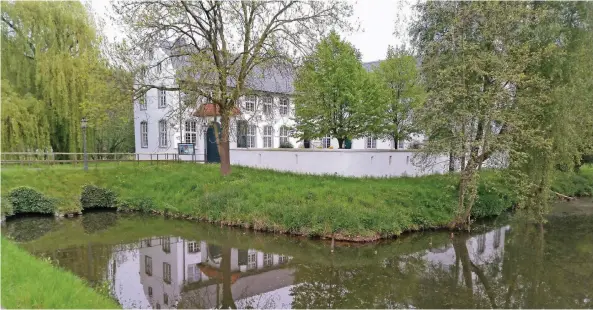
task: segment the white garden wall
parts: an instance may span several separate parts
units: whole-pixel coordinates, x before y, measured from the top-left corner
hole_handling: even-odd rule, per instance
[[[231,149],[231,164],[251,167],[310,174],[334,174],[342,176],[359,177],[367,176],[376,177],[416,176],[446,172],[448,167],[448,157],[433,158],[422,161],[417,152],[407,151],[381,150],[327,150],[305,149]]]

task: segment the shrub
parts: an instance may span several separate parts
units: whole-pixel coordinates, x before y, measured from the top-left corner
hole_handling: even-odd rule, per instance
[[[284,142],[280,143],[279,148],[294,148],[293,144],[291,142],[287,141],[288,142]]]
[[[116,195],[113,191],[93,185],[85,185],[82,187],[82,191],[80,199],[81,205],[83,209],[96,208],[116,208]]]
[[[144,197],[142,198],[121,199],[117,199],[115,204],[119,211],[128,212],[132,211],[149,212],[154,210],[158,210],[153,200],[149,198]]]
[[[33,188],[23,186],[12,189],[9,193],[9,203],[12,205],[14,213],[26,213],[30,212],[41,213],[47,213],[51,214],[54,213],[56,206],[56,201],[44,195]]]

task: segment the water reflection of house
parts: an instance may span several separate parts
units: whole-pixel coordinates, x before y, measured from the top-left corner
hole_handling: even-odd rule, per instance
[[[504,226],[488,232],[469,238],[465,241],[465,245],[467,248],[470,260],[476,265],[480,265],[492,262],[496,258],[501,256],[503,252],[504,246],[505,235],[508,230],[510,230],[510,226]],[[449,244],[443,247],[431,249],[426,251],[424,257],[428,261],[437,264],[448,266],[456,264],[456,252],[452,244]]]
[[[140,276],[145,295],[153,308],[164,308],[175,307],[183,298],[183,303],[190,307],[203,307],[210,308],[219,305],[223,293],[221,287],[225,271],[231,282],[232,297],[237,299],[263,293],[292,284],[292,270],[279,269],[289,258],[281,255],[265,253],[253,250],[242,250],[231,248],[224,249],[218,246],[210,245],[205,242],[188,241],[177,237],[161,237],[142,240],[142,246],[139,250],[140,256]],[[227,260],[230,267],[226,270],[222,270],[223,259]]]

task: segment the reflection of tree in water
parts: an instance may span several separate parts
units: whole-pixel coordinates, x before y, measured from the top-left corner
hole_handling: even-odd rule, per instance
[[[37,239],[56,228],[59,224],[57,220],[52,216],[23,216],[8,220],[6,226],[2,228],[2,233],[5,234],[18,242],[26,242]]]
[[[551,218],[549,223],[543,226],[520,223],[513,224],[506,235],[504,245],[494,238],[490,240],[494,249],[505,249],[497,254],[488,256],[488,261],[481,262],[480,252],[486,253],[484,247],[485,237],[473,237],[477,243],[475,248],[469,246],[469,235],[457,235],[452,243],[454,251],[453,263],[441,263],[437,260],[430,261],[418,254],[393,257],[372,265],[334,268],[330,259],[338,260],[339,256],[328,258],[328,265],[311,265],[305,262],[296,263],[296,285],[292,288],[293,308],[391,308],[395,307],[438,308],[590,308],[593,304],[593,229],[593,217],[567,220]],[[493,236],[500,238],[500,233],[492,232]],[[566,236],[577,232],[578,236]]]
[[[82,225],[86,233],[91,234],[107,229],[116,225],[118,218],[118,214],[113,211],[97,211],[85,213],[82,217]]]

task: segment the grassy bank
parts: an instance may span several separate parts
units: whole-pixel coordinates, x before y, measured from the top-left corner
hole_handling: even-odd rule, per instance
[[[91,184],[112,190],[116,195],[116,202],[112,204],[124,210],[133,209],[151,211],[224,224],[277,232],[286,232],[303,235],[326,236],[333,233],[347,240],[367,240],[398,235],[403,232],[444,226],[451,221],[457,204],[457,175],[437,175],[414,178],[370,179],[359,179],[328,176],[311,176],[235,167],[230,177],[220,177],[218,166],[181,163],[156,166],[145,163],[133,163],[92,168],[88,173],[66,168],[20,168],[2,169],[2,190],[3,202],[11,189],[23,185],[29,186],[56,200],[62,211],[80,209],[80,197],[83,185]],[[478,199],[472,215],[476,218],[497,215],[511,206],[513,199],[505,182],[494,171],[482,174]],[[562,192],[567,195],[591,193],[593,186],[593,174],[590,166],[580,175],[567,176],[562,183]]]
[[[117,303],[99,294],[86,285],[84,281],[69,272],[53,267],[50,263],[42,261],[32,256],[5,238],[1,238],[1,245],[2,254],[1,259],[2,268],[1,281],[2,293],[1,304],[3,308],[11,309],[18,308],[80,308],[84,309],[93,308],[120,308]]]

